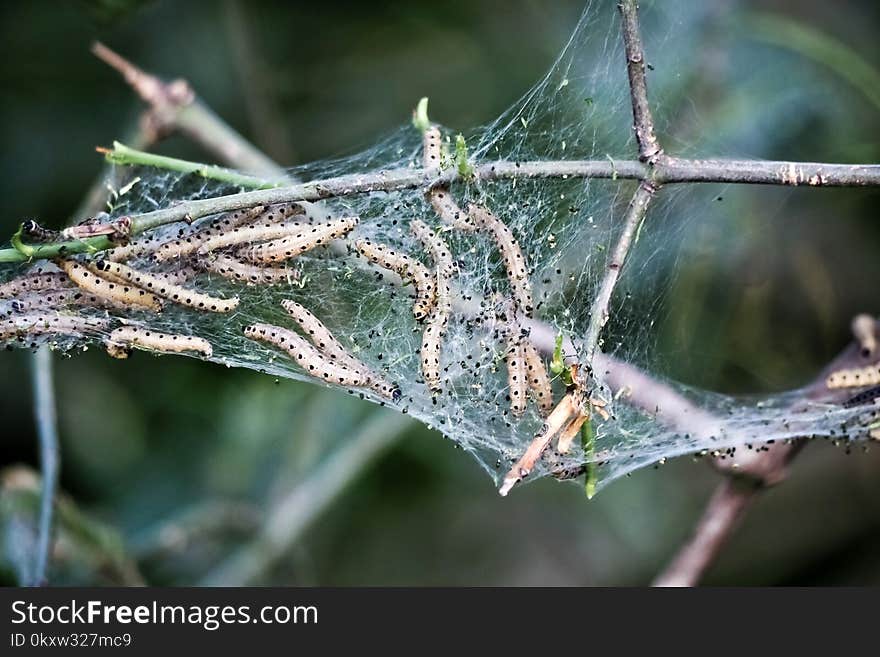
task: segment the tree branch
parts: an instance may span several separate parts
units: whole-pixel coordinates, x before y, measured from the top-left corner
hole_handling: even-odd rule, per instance
[[[756,482],[747,478],[728,477],[718,487],[710,500],[704,513],[695,528],[692,536],[685,544],[667,569],[652,584],[659,587],[688,587],[696,585],[705,571],[713,561],[755,499],[756,494],[760,487]]]
[[[633,240],[645,218],[648,207],[657,188],[650,182],[643,180],[639,185],[630,202],[624,221],[623,229],[609,263],[604,277],[592,305],[590,317],[590,322],[585,340],[586,360],[591,364],[597,349],[601,332],[609,317],[609,304]]]
[[[638,144],[640,160],[653,165],[664,153],[656,137],[653,118],[648,100],[645,56],[641,40],[638,18],[638,4],[636,0],[624,0],[617,5],[623,20],[622,32],[624,40],[634,122],[633,126]]]
[[[92,47],[92,51],[97,57],[122,74],[127,83],[150,108],[149,119],[153,129],[161,134],[176,130],[218,157],[224,164],[252,173],[278,180],[284,179],[285,171],[227,124],[199,100],[188,83],[180,79],[166,83],[156,76],[145,72],[123,57],[97,41]]]
[[[750,452],[738,456],[732,463],[716,461],[716,467],[726,475],[725,480],[718,486],[691,535],[668,566],[654,581],[654,586],[693,586],[698,584],[705,572],[715,561],[745,513],[767,487],[780,483],[787,477],[790,464],[808,442],[804,439],[768,445],[766,451]],[[880,321],[872,319],[870,328],[866,328],[864,319],[862,315],[853,324],[854,341],[826,366],[816,379],[802,390],[804,399],[841,404],[854,393],[852,389],[829,391],[825,383],[827,376],[832,372],[880,361],[880,353],[874,352],[866,364],[864,345],[866,341],[875,344],[880,337]]]
[[[667,183],[708,182],[849,187],[858,186],[880,186],[880,165],[862,165],[745,160],[690,160],[670,158],[668,162],[656,163],[650,176],[639,162],[578,161],[488,162],[476,168],[476,175],[483,180],[534,178],[593,178],[650,180],[656,185]],[[136,235],[166,224],[197,219],[208,215],[260,205],[302,201],[313,201],[379,192],[387,192],[449,184],[461,178],[454,168],[437,177],[435,170],[399,168],[360,174],[351,174],[303,183],[200,200],[183,202],[170,207],[132,217],[132,234]],[[107,237],[34,245],[33,253],[26,255],[14,249],[0,249],[0,262],[22,262],[104,250],[115,246]]]
[[[35,586],[44,585],[47,580],[47,572],[52,541],[53,515],[60,460],[55,398],[53,384],[51,352],[46,345],[37,350],[32,363],[32,383],[34,398],[34,411],[40,448],[41,490],[37,545],[33,575],[33,579],[29,584]]]

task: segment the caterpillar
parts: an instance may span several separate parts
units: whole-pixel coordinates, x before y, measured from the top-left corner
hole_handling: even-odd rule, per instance
[[[840,389],[880,385],[880,364],[874,364],[862,368],[842,369],[831,373],[826,380],[826,387],[829,389]]]
[[[57,240],[61,234],[58,231],[46,228],[42,226],[34,220],[28,220],[22,224],[22,232],[36,242],[49,242]]]
[[[359,221],[359,217],[343,217],[324,223],[311,225],[305,224],[297,224],[298,230],[292,231],[278,239],[246,248],[238,252],[238,256],[246,260],[257,263],[273,263],[290,259],[347,234],[355,228]]]
[[[542,414],[546,416],[554,407],[551,382],[543,360],[535,345],[530,341],[528,337],[524,337],[522,341],[523,355],[524,356],[529,389]]]
[[[402,278],[410,280],[415,284],[416,296],[413,305],[413,313],[416,320],[420,321],[424,319],[430,314],[436,300],[436,282],[428,269],[423,264],[407,255],[395,251],[386,245],[366,240],[359,240],[355,242],[355,249],[363,256],[375,264],[399,274]]]
[[[239,298],[224,299],[197,292],[169,282],[158,276],[137,270],[120,263],[100,260],[95,263],[96,269],[101,272],[122,279],[140,287],[149,290],[159,296],[184,306],[206,311],[221,313],[226,313],[235,309],[239,303]]]
[[[511,334],[508,338],[505,357],[508,373],[508,384],[511,412],[514,417],[521,417],[524,413],[526,408],[528,385],[527,371],[522,344],[521,336]]]
[[[872,316],[865,314],[859,314],[852,321],[852,332],[860,346],[861,352],[866,357],[871,356],[876,352],[877,348],[877,335],[876,337],[877,324],[875,320]]]
[[[211,358],[213,351],[211,344],[206,340],[199,337],[174,334],[167,334],[149,329],[130,326],[123,326],[113,330],[105,341],[107,353],[115,358],[127,358],[132,347],[148,351],[164,353],[172,353],[195,352],[207,358]]]
[[[197,250],[198,255],[202,256],[219,249],[251,243],[277,239],[299,234],[309,226],[307,224],[292,222],[288,223],[253,226],[252,225],[240,226],[213,236],[205,240]]]
[[[431,126],[423,132],[423,165],[425,169],[439,168],[441,166],[442,148],[442,136],[438,127]]]
[[[285,221],[292,216],[301,215],[305,218],[306,214],[306,210],[304,206],[297,202],[290,202],[270,206],[266,208],[254,219],[252,223],[256,224],[267,225],[281,223]]]
[[[528,276],[526,262],[519,244],[510,229],[500,219],[487,209],[472,203],[469,207],[469,213],[478,226],[490,234],[494,240],[502,256],[514,299],[518,308],[526,317],[530,317],[533,309],[531,287]]]
[[[222,234],[227,231],[232,230],[259,217],[264,210],[264,206],[256,206],[252,208],[242,209],[224,215],[210,222],[208,226],[189,235],[162,243],[151,256],[155,261],[162,262],[178,257],[183,257],[189,255],[200,248],[208,239]]]
[[[11,280],[3,284],[0,284],[0,298],[11,298],[27,292],[33,292],[50,289],[58,289],[71,286],[71,281],[65,272],[49,272],[47,273],[41,273],[27,274]]]
[[[293,269],[282,267],[262,267],[244,262],[234,257],[222,254],[214,254],[199,261],[200,266],[209,271],[220,275],[228,279],[249,284],[260,285],[271,285],[291,282],[299,279],[299,272]]]
[[[422,372],[427,387],[433,392],[440,392],[442,387],[440,379],[442,348],[442,340],[448,326],[449,312],[441,312],[439,304],[427,321],[422,336],[422,341],[420,349],[420,356]]]
[[[411,223],[411,230],[430,253],[436,268],[436,305],[427,320],[422,336],[420,355],[422,371],[427,387],[433,392],[440,392],[442,388],[440,378],[442,347],[442,340],[445,334],[452,308],[452,299],[449,279],[454,275],[455,267],[449,248],[443,239],[420,220],[414,219]]]
[[[285,350],[292,359],[304,370],[312,376],[347,387],[364,387],[368,382],[363,372],[350,369],[344,365],[329,360],[319,351],[301,336],[290,330],[264,323],[257,323],[244,328],[244,334],[247,338],[269,344]]]
[[[859,406],[880,403],[880,385],[878,385],[861,392],[851,397],[842,403],[843,408],[854,408]]]
[[[317,317],[302,305],[292,300],[285,300],[280,303],[287,313],[291,316],[307,335],[313,344],[321,351],[331,358],[351,369],[367,373],[369,368],[352,356]]]
[[[475,232],[476,226],[471,218],[456,202],[449,191],[448,187],[442,186],[432,188],[427,193],[427,197],[438,217],[445,223],[455,228],[464,232]]]
[[[57,263],[68,276],[79,288],[103,298],[129,307],[133,306],[147,309],[157,312],[162,310],[162,303],[157,296],[145,290],[104,278],[86,267],[72,260],[67,260]]]
[[[443,185],[432,188],[425,195],[437,214],[443,222],[457,229],[467,232],[473,232],[475,227],[468,214],[461,209],[450,194],[448,186]],[[440,130],[435,126],[431,126],[423,132],[423,165],[425,169],[439,169],[442,165],[442,136]]]
[[[77,240],[100,236],[107,236],[112,242],[126,242],[131,234],[132,224],[131,216],[123,216],[116,220],[106,221],[101,221],[101,218],[110,219],[105,212],[97,216],[86,220],[74,226],[66,228],[61,231],[60,236],[65,239]]]
[[[455,265],[449,247],[439,234],[422,221],[418,219],[413,219],[410,225],[412,233],[418,238],[429,252],[438,271],[438,276],[442,276],[447,279],[453,277],[455,270]]]
[[[365,385],[385,397],[397,401],[401,394],[398,387],[387,382],[374,372],[364,363],[349,353],[343,344],[337,340],[322,322],[312,313],[302,305],[292,300],[284,300],[281,305],[307,335],[309,339],[319,351],[334,361],[353,371],[361,373],[365,381]]]
[[[77,337],[85,334],[98,332],[108,327],[110,320],[99,318],[62,314],[52,312],[48,313],[42,312],[16,316],[0,321],[0,341],[15,339],[22,341],[28,335],[67,335]]]
[[[117,247],[104,252],[102,255],[104,259],[114,262],[118,262],[141,258],[150,256],[168,240],[167,235],[153,235],[137,240],[133,241],[126,245]],[[183,234],[183,229],[181,229],[178,234]]]
[[[68,306],[113,308],[119,310],[129,310],[130,306],[85,291],[76,287],[69,288],[46,290],[39,292],[28,293],[12,300],[12,307],[15,312],[22,313],[44,309],[70,307]]]

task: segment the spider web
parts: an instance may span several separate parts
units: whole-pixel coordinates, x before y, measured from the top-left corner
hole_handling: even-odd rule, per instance
[[[81,310],[88,315],[162,331],[203,337],[212,343],[214,363],[317,383],[281,351],[246,339],[241,328],[259,321],[294,329],[280,302],[291,298],[312,311],[355,356],[399,386],[403,397],[393,404],[362,388],[350,392],[408,413],[458,443],[498,481],[540,430],[545,420],[532,405],[521,419],[511,416],[503,344],[497,336],[510,290],[502,260],[489,236],[450,230],[441,223],[419,189],[365,194],[328,200],[309,209],[311,219],[357,215],[361,222],[348,238],[290,261],[299,280],[274,287],[239,284],[203,271],[186,286],[221,297],[239,296],[241,303],[231,314],[217,315],[169,305],[162,313]],[[602,368],[596,367],[597,391],[609,401],[610,418],[594,422],[594,445],[587,454],[578,446],[563,455],[549,449],[529,479],[564,470],[576,471],[594,461],[599,488],[636,468],[682,454],[727,453],[740,446],[804,436],[860,438],[874,419],[852,409],[803,402],[797,394],[741,399],[692,388],[668,379],[662,374],[672,355],[657,352],[656,320],[665,312],[681,259],[693,248],[696,223],[723,226],[729,217],[713,203],[717,187],[665,189],[652,207],[623,272],[600,347],[609,357],[650,374],[701,410],[704,431],[687,431],[664,419],[660,401],[653,413],[627,403],[626,393],[614,399]],[[591,304],[608,263],[634,183],[620,180],[518,179],[456,182],[451,191],[462,208],[470,201],[487,206],[513,230],[530,267],[537,319],[571,343],[569,356],[584,359],[582,341],[589,323]],[[617,14],[607,2],[587,7],[571,38],[546,76],[496,121],[464,134],[474,164],[489,160],[631,159],[634,152],[628,89]],[[432,396],[420,373],[421,326],[411,316],[411,288],[397,286],[355,254],[350,245],[359,238],[383,242],[432,266],[430,258],[408,227],[418,217],[440,232],[456,259],[455,307],[442,347],[442,393]],[[676,106],[687,72],[703,51],[708,8],[699,3],[661,3],[645,8],[642,29],[651,59],[650,85],[660,134],[670,135],[678,152],[696,151],[699,146],[674,120],[693,108]],[[152,211],[183,200],[209,198],[242,190],[202,179],[145,168],[117,168],[108,178],[108,212],[114,217]],[[420,168],[422,144],[418,131],[406,124],[363,153],[290,169],[291,178],[309,180],[402,167]],[[127,263],[146,272],[171,272],[190,266],[186,259],[157,264],[144,257]],[[50,338],[56,349],[71,350],[100,342],[102,334]],[[149,233],[170,240],[199,229],[214,218],[209,216],[191,226],[176,223]],[[736,142],[746,150],[775,129],[768,121]],[[448,152],[458,131],[442,128]],[[0,313],[13,316],[12,301],[2,300]],[[553,382],[556,401],[565,393],[559,380]]]

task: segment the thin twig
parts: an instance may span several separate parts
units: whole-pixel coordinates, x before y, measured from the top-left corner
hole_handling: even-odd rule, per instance
[[[609,305],[627,255],[640,226],[645,218],[649,204],[657,188],[649,181],[641,181],[631,200],[624,221],[623,229],[609,263],[604,277],[592,305],[589,325],[585,341],[587,363],[591,363],[599,344],[600,334],[609,317]]]
[[[214,165],[210,165],[157,154],[130,147],[115,140],[112,149],[98,148],[97,151],[104,154],[107,161],[113,164],[128,166],[144,166],[198,176],[209,180],[213,180],[248,189],[269,189],[279,187],[282,183],[278,181],[270,181],[234,170]]]
[[[166,83],[156,76],[145,72],[123,57],[97,41],[92,48],[92,52],[103,61],[121,73],[130,86],[151,109],[150,116],[157,131],[178,131],[207,150],[214,153],[226,164],[248,172],[279,180],[284,178],[284,170],[251,144],[200,101],[186,81],[178,80]]]
[[[32,364],[32,383],[34,398],[34,411],[40,448],[41,490],[37,545],[32,585],[39,586],[47,583],[47,573],[52,540],[54,502],[56,493],[60,459],[55,398],[53,384],[51,352],[47,346],[42,346],[35,355]]]
[[[639,162],[577,161],[487,162],[476,169],[477,176],[483,180],[531,178],[616,178],[649,179],[656,185],[672,183],[707,182],[848,187],[861,186],[880,186],[880,165],[860,165],[750,160],[690,160],[670,158],[653,167],[649,176]],[[388,192],[447,184],[458,180],[459,176],[454,168],[437,177],[436,171],[417,168],[398,168],[362,174],[352,174],[274,188],[179,203],[174,206],[132,217],[132,234],[136,235],[166,224],[192,220],[213,214],[266,204],[319,200],[380,192]],[[0,262],[20,262],[104,250],[115,246],[105,237],[76,241],[35,245],[33,253],[26,255],[14,249],[0,249]]]
[[[721,548],[733,532],[739,522],[754,501],[760,486],[750,479],[728,477],[718,487],[710,500],[704,513],[694,529],[692,537],[688,540],[667,569],[652,584],[659,587],[687,587],[696,585],[706,570],[714,561]]]
[[[297,485],[271,509],[258,536],[251,543],[207,575],[201,584],[208,586],[241,585],[251,583],[277,563],[301,537],[303,533],[357,477],[361,472],[400,437],[411,425],[407,416],[389,412],[384,412],[371,418],[358,434],[347,440],[344,446],[335,452],[320,466],[309,474],[308,478]]]
[[[668,566],[655,580],[654,586],[692,586],[698,584],[708,568],[714,563],[745,512],[766,488],[780,483],[787,477],[790,464],[808,442],[802,439],[768,445],[765,451],[747,451],[731,462],[716,462],[716,467],[727,475],[725,480],[719,485],[691,535]],[[854,340],[836,357],[823,370],[810,385],[802,389],[803,399],[828,403],[841,403],[853,393],[849,390],[828,391],[825,381],[829,373],[843,369],[865,365],[863,346],[866,336],[866,321],[860,316],[853,326]],[[873,319],[871,339],[880,339],[880,321]],[[876,354],[872,362],[880,361],[880,354]]]
[[[641,40],[638,17],[638,4],[636,0],[624,0],[618,4],[623,20],[622,28],[627,62],[627,68],[634,121],[634,130],[638,144],[640,161],[653,164],[662,156],[663,151],[657,139],[647,93],[646,70],[645,55]]]

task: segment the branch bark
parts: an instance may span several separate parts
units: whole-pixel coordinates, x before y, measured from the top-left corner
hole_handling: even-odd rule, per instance
[[[805,439],[769,445],[766,451],[748,452],[731,464],[720,462],[716,467],[725,474],[725,480],[718,486],[691,535],[668,566],[654,581],[654,586],[693,586],[698,584],[708,569],[716,560],[744,515],[766,488],[781,483],[787,477],[790,465],[807,443]],[[827,375],[836,371],[880,362],[880,353],[870,349],[867,358],[865,343],[876,344],[880,336],[880,321],[871,318],[871,327],[866,327],[865,316],[859,316],[853,323],[854,341],[829,363],[810,385],[802,390],[804,400],[841,404],[854,393],[852,389],[829,390],[826,385]]]
[[[663,150],[656,136],[654,123],[648,99],[645,56],[641,40],[638,17],[638,3],[634,0],[623,0],[618,6],[623,22],[622,29],[625,49],[634,123],[634,128],[639,150],[639,160],[652,164],[658,161],[663,156]]]
[[[489,162],[476,168],[477,176],[483,180],[529,178],[591,178],[647,180],[655,185],[676,183],[711,182],[786,185],[832,186],[837,187],[880,186],[880,165],[811,163],[778,161],[734,160],[692,160],[670,158],[653,166],[650,174],[640,162],[579,161]],[[438,177],[435,171],[417,168],[398,168],[362,174],[351,174],[303,183],[285,185],[273,189],[246,192],[208,199],[180,203],[171,207],[132,217],[132,233],[136,235],[166,224],[192,220],[212,214],[265,204],[320,200],[372,193],[446,185],[459,179],[459,174],[453,169]],[[25,254],[13,249],[0,249],[0,262],[20,262],[104,250],[113,246],[109,239],[102,237],[76,241],[35,245],[31,253]]]
[[[200,101],[187,81],[179,79],[166,83],[156,76],[144,71],[100,42],[95,42],[92,47],[93,54],[120,73],[128,84],[151,109],[146,118],[147,126],[161,137],[170,132],[177,131],[217,156],[223,163],[245,171],[279,180],[284,179],[285,171],[216,115],[213,111]]]
[[[585,346],[587,362],[591,364],[599,345],[600,334],[609,317],[609,305],[622,268],[638,230],[645,218],[649,204],[657,189],[651,182],[643,180],[639,185],[630,202],[624,221],[623,230],[619,238],[603,279],[592,305],[590,322],[585,340]]]

